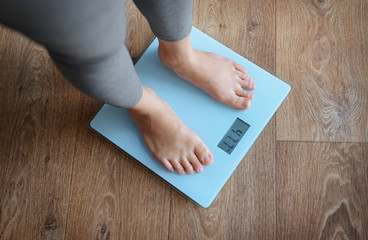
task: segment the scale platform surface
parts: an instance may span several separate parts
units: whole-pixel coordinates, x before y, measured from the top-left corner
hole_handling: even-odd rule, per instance
[[[236,110],[218,102],[197,87],[179,77],[172,71],[161,64],[157,54],[158,42],[157,38],[152,42],[135,66],[137,72],[143,85],[150,87],[163,99],[170,105],[173,110],[188,127],[198,134],[213,154],[214,162],[210,165],[205,167],[202,173],[187,174],[181,175],[175,172],[169,172],[155,160],[146,146],[137,126],[125,110],[105,104],[90,122],[91,127],[121,149],[151,170],[176,189],[204,208],[209,207],[217,197],[220,191],[277,110],[287,97],[291,89],[289,85],[241,56],[205,34],[193,27],[191,34],[193,47],[199,50],[213,52],[226,57],[244,66],[256,85],[251,106],[248,110]]]

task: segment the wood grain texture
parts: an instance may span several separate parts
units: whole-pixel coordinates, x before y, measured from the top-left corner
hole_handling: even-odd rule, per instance
[[[126,22],[127,20],[126,29],[126,39],[125,44],[135,64],[138,60],[143,53],[145,49],[153,38],[154,36],[147,21],[144,17],[139,11],[135,5],[132,0],[126,0]]]
[[[0,239],[64,239],[65,231],[72,166],[77,120],[76,116],[79,93],[69,86],[57,71],[43,48],[17,33],[0,26],[0,80],[0,103],[0,163]]]
[[[283,77],[295,85],[295,90],[277,116],[277,140],[356,142],[368,142],[368,136],[368,36],[368,1],[361,0],[345,1],[330,1],[305,0],[301,1],[276,1],[277,23],[277,74]]]
[[[201,0],[195,2],[193,23],[200,29],[262,67],[271,70],[295,85],[295,90],[263,133],[224,188],[215,204],[208,209],[202,209],[189,201],[132,159],[87,127],[87,123],[100,107],[100,103],[78,92],[58,73],[44,49],[15,32],[0,26],[0,239],[224,239],[368,239],[368,143],[367,111],[368,47],[367,0],[339,1],[324,0],[278,1],[247,0],[243,1]],[[127,33],[126,44],[134,62],[138,59],[153,36],[148,24],[130,0],[127,3]]]
[[[74,167],[66,239],[162,239],[167,238],[170,203],[170,187],[139,165],[132,159],[87,127],[85,123],[97,112],[99,104],[86,101],[82,104],[82,110],[79,114],[80,123],[78,129],[75,160]]]
[[[368,144],[322,143],[277,142],[277,173],[277,239],[368,239],[368,165]]]
[[[67,234],[65,239],[99,239],[103,240],[114,239],[167,239],[168,234],[171,188],[156,176],[136,163],[134,159],[123,153],[113,146],[102,137],[95,133],[85,125],[97,111],[100,104],[84,100],[79,117],[78,134],[72,184]],[[136,8],[131,1],[127,1],[127,35],[126,44],[134,60],[137,60],[153,36],[146,21]]]
[[[276,238],[275,205],[275,155],[274,146],[275,142],[274,121],[272,121],[234,174],[224,187],[215,203],[208,209],[203,209],[193,204],[178,193],[173,192],[170,220],[170,232],[169,239],[272,239]],[[196,1],[194,12],[194,24],[201,30],[211,35],[216,39],[246,57],[273,71],[275,67],[275,14],[273,1],[232,1],[232,5],[225,1]],[[215,159],[216,162],[222,159]]]
[[[261,1],[249,1],[235,0],[230,3],[227,1],[209,0],[207,1],[195,1],[193,17],[193,25],[198,27],[202,31],[208,34],[223,44],[246,58],[256,63],[261,67],[273,72],[276,70],[275,45],[275,5],[273,0]]]

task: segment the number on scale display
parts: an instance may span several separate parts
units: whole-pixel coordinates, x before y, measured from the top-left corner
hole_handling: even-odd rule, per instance
[[[250,125],[241,120],[242,119],[237,118],[226,133],[218,145],[218,147],[229,154],[233,153],[232,152],[235,148],[250,126]]]

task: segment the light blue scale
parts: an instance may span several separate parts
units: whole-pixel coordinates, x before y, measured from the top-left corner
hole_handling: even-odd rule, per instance
[[[161,64],[157,54],[158,40],[154,40],[142,56],[135,66],[142,84],[151,88],[170,105],[173,110],[186,125],[198,134],[213,154],[214,159],[213,163],[205,168],[202,173],[180,175],[168,171],[155,160],[146,146],[136,125],[126,111],[106,104],[99,111],[90,123],[91,127],[101,134],[114,144],[154,172],[172,186],[201,206],[207,208],[216,198],[222,188],[272,117],[288,95],[291,89],[289,85],[249,61],[200,31],[193,27],[191,34],[192,43],[194,48],[204,51],[213,52],[226,57],[244,66],[255,83],[254,97],[250,109],[241,111],[233,109],[216,101],[203,91],[179,77],[173,72]]]

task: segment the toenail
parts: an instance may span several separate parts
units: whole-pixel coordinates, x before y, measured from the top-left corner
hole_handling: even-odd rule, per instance
[[[199,167],[199,172],[202,172],[204,169],[204,167],[202,166]]]
[[[204,157],[203,161],[205,162],[210,161],[210,156],[208,155],[205,157]]]

